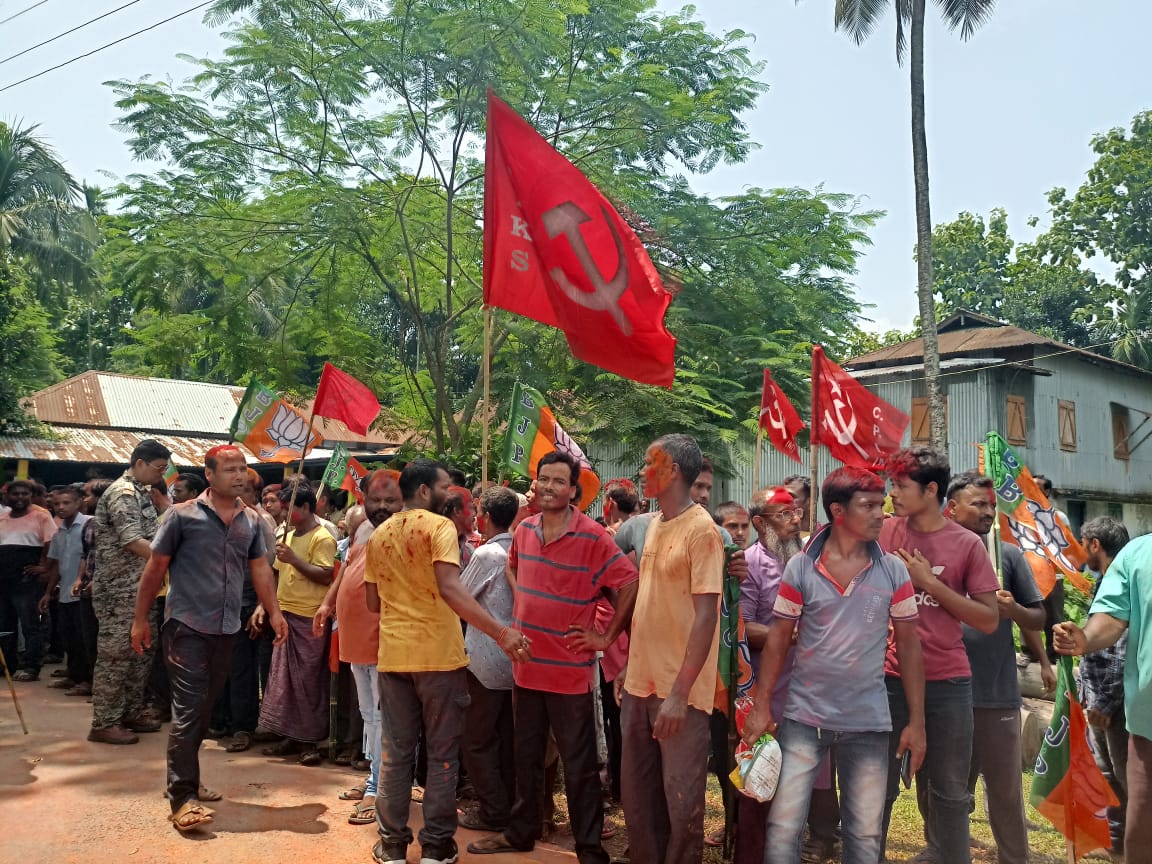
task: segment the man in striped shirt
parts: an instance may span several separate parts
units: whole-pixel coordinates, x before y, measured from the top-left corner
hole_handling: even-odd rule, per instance
[[[581,864],[609,864],[601,842],[603,815],[597,759],[593,694],[596,654],[612,644],[630,618],[637,593],[637,571],[603,528],[572,505],[579,497],[580,463],[564,452],[552,452],[540,458],[536,481],[538,513],[517,525],[506,571],[515,588],[513,624],[532,639],[532,662],[514,665],[514,709],[517,796],[506,831],[469,845],[468,851],[476,855],[530,851],[540,836],[545,755],[550,727],[564,766],[566,793],[576,853]],[[596,602],[605,591],[616,591],[616,612],[603,634],[595,629]]]
[[[909,755],[911,773],[918,769],[926,753],[923,704],[924,680],[913,587],[906,567],[896,556],[884,554],[876,542],[883,524],[884,481],[863,469],[845,467],[828,474],[820,494],[831,525],[815,535],[806,551],[789,560],[774,608],[776,618],[766,638],[754,697],[755,706],[744,724],[744,740],[751,745],[765,732],[776,732],[782,751],[781,775],[768,818],[765,860],[778,864],[799,864],[800,845],[814,781],[825,754],[835,744],[843,808],[844,864],[873,864],[880,858],[888,764],[888,739],[892,724],[883,674],[890,622],[893,629],[909,711],[908,725],[900,732],[898,758]],[[794,668],[778,730],[770,700],[801,618],[794,654]]]

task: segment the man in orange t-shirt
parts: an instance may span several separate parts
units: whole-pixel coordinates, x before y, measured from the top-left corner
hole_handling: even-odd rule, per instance
[[[623,802],[633,860],[652,864],[689,864],[702,860],[705,791],[710,741],[709,717],[713,707],[718,666],[719,604],[724,568],[724,550],[721,536],[707,510],[693,500],[692,487],[702,469],[703,457],[694,438],[677,433],[658,439],[645,452],[645,496],[657,498],[660,513],[650,522],[640,563],[639,588],[632,624],[628,665],[615,680],[621,699]],[[665,790],[678,790],[670,797]]]

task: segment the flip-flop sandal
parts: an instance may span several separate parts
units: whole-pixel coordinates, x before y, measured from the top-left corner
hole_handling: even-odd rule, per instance
[[[222,800],[224,796],[219,792],[208,788],[201,783],[198,790],[198,798],[200,801],[215,802]]]
[[[299,765],[311,767],[321,765],[323,758],[318,749],[313,748],[304,752],[300,755],[299,761]]]
[[[269,756],[280,757],[290,755],[296,750],[296,742],[289,739],[285,739],[273,745],[262,749],[262,755]]]
[[[364,783],[362,783],[342,792],[338,796],[340,800],[351,801],[359,801],[363,799],[366,787]]]
[[[183,833],[195,830],[205,825],[210,824],[213,820],[214,811],[193,800],[189,800],[182,805],[177,812],[172,814],[169,819],[175,828]]]
[[[615,823],[610,821],[605,821],[602,828],[601,837],[602,840],[607,840],[615,837],[618,832],[618,829]]]
[[[723,830],[717,830],[705,836],[704,843],[705,847],[717,848],[722,847],[724,844],[725,835]]]
[[[374,804],[365,806],[361,803],[357,803],[348,818],[348,823],[354,825],[371,824],[376,822],[376,813]]]
[[[252,746],[252,737],[250,733],[244,732],[237,732],[226,746],[226,752],[235,753],[247,751]]]
[[[513,854],[528,851],[512,846],[501,833],[487,838],[469,843],[466,850],[470,853],[478,855],[497,854]]]

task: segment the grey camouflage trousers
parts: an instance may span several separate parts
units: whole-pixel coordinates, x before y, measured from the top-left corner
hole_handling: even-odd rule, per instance
[[[132,650],[130,637],[137,587],[103,584],[93,592],[93,607],[98,620],[97,657],[92,686],[93,719],[92,729],[101,729],[130,722],[138,716],[144,707],[144,697],[158,636],[155,622],[150,619],[152,648],[139,655]]]

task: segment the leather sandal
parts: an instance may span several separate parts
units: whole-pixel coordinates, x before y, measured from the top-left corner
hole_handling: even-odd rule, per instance
[[[196,800],[188,800],[178,810],[169,817],[169,821],[182,833],[197,829],[212,822],[214,813],[210,808],[205,807]]]

